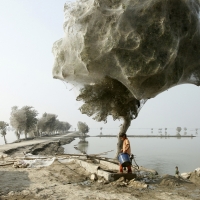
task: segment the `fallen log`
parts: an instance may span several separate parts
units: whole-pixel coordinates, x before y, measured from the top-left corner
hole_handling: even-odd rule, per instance
[[[51,159],[54,157],[16,157],[17,160],[20,160],[18,159],[23,160],[29,160],[42,159]]]
[[[0,166],[5,166],[14,164],[14,162],[9,162],[11,163],[0,164]]]
[[[90,156],[87,154],[55,154],[55,156]]]
[[[69,154],[71,155],[67,154],[58,155],[61,157],[55,157],[61,159],[63,158],[64,160],[66,157],[66,155],[70,155],[68,156],[77,158],[77,156],[81,157],[85,157],[85,159],[90,160],[94,160],[100,163],[100,160],[109,162],[115,164],[119,165],[118,164],[120,163],[116,160],[117,161],[107,158],[94,156],[83,154],[85,155],[73,154]],[[62,155],[65,155],[65,157],[62,157]]]

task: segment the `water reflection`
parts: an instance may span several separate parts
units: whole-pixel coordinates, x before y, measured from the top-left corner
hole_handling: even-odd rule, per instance
[[[189,134],[188,137],[183,137],[177,138],[176,136],[170,137],[129,137],[130,140],[132,152],[136,157],[136,161],[138,165],[158,171],[159,174],[169,174],[174,175],[175,171],[175,166],[178,166],[181,173],[186,172],[192,171],[198,167],[199,167],[200,145],[200,137],[192,137]],[[117,139],[116,137],[87,137],[85,138],[79,138],[75,139],[72,143],[64,145],[65,153],[71,154],[72,153],[87,153],[88,155],[93,154],[99,154],[103,152],[109,152],[102,157],[114,158]],[[109,151],[113,149],[114,151]]]
[[[77,145],[74,146],[74,148],[84,154],[87,154],[88,148],[88,146],[89,142],[85,139],[87,138],[83,136],[79,138],[80,140]]]

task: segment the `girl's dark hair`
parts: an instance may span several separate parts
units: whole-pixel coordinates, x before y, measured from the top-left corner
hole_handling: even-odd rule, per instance
[[[120,137],[124,137],[127,138],[127,137],[126,133],[122,133],[121,132]]]

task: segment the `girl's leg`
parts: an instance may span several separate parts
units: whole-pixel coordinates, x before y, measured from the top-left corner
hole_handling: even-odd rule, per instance
[[[119,170],[122,174],[123,172],[123,168],[121,164],[119,166]]]
[[[131,165],[127,167],[128,169],[128,173],[132,173]]]

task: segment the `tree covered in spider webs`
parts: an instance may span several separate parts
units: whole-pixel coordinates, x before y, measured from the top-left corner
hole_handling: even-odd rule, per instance
[[[84,103],[80,108],[81,113],[89,116],[93,116],[93,119],[100,122],[101,121],[107,122],[107,118],[110,114],[113,118],[113,120],[122,119],[123,123],[120,129],[118,136],[122,133],[126,133],[126,132],[130,125],[132,120],[136,118],[138,114],[140,106],[140,101],[136,99],[128,89],[120,82],[116,80],[109,77],[105,77],[102,81],[96,84],[92,85],[86,85],[80,90],[80,94],[77,98],[77,101],[83,101]],[[121,148],[121,142],[118,138],[118,153]]]

